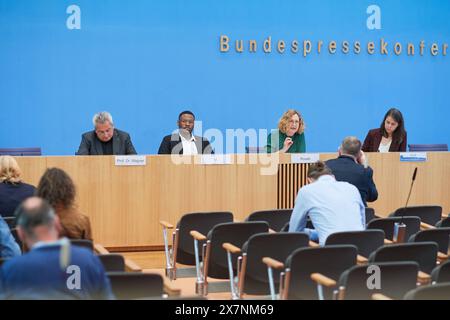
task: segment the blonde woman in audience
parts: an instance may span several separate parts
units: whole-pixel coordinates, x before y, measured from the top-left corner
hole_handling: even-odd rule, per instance
[[[64,171],[58,168],[51,168],[46,170],[44,174],[41,178],[37,190],[37,196],[46,199],[53,207],[60,220],[62,228],[60,235],[62,237],[66,237],[70,239],[85,239],[92,240],[91,226],[89,218],[78,210],[75,204],[76,188],[70,176]]]
[[[35,191],[35,187],[29,184],[23,182],[21,169],[15,159],[10,156],[0,156],[0,215],[3,217],[10,217],[14,216],[14,212],[18,205],[27,198],[33,196]]]

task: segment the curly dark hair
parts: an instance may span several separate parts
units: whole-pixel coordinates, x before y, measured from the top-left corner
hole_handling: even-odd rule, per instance
[[[61,169],[57,168],[48,168],[45,172],[41,178],[39,184],[37,188],[36,195],[47,200],[53,207],[57,206],[61,206],[67,209],[73,206],[75,198],[76,193],[76,189],[74,184],[72,180],[68,174]]]

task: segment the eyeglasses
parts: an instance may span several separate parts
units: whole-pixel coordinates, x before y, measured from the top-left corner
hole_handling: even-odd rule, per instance
[[[108,129],[101,131],[103,130],[98,130],[94,131],[99,135],[103,135],[102,136],[110,134],[112,132],[113,128],[108,128]]]

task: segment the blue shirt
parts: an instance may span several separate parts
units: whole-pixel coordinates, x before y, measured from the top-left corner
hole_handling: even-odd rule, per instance
[[[43,244],[36,246],[29,252],[19,257],[14,258],[5,262],[0,270],[0,298],[5,299],[110,299],[114,298],[108,278],[101,262],[94,254],[87,249],[75,246],[70,246],[70,256],[67,267],[61,267],[61,244],[58,242],[49,244]]]
[[[11,232],[9,227],[2,217],[0,215],[0,257],[3,258],[10,258],[21,255],[21,251]]]
[[[292,232],[304,231],[306,224],[308,215],[309,216],[319,237],[319,241],[320,245],[324,245],[327,237],[331,234],[337,232],[364,230],[365,226],[365,208],[358,190],[355,186],[346,182],[342,182],[336,181],[334,177],[330,175],[323,175],[314,182],[301,188],[297,196],[290,222],[289,231]]]

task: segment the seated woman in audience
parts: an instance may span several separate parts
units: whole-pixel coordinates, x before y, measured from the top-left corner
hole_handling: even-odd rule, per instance
[[[22,201],[29,197],[33,196],[35,191],[35,187],[29,184],[22,182],[21,174],[22,174],[19,166],[14,158],[10,156],[0,156],[0,215],[3,217],[13,217],[15,210]]]
[[[92,240],[91,227],[89,218],[78,210],[74,204],[76,193],[75,186],[69,175],[64,171],[58,168],[51,168],[46,170],[44,174],[41,178],[37,190],[36,195],[47,200],[54,208],[59,218],[62,229],[60,233],[60,237],[66,237],[70,239],[85,239]]]
[[[269,153],[273,152],[290,153],[305,153],[306,148],[304,132],[305,126],[303,119],[298,111],[291,109],[283,114],[278,124],[278,130],[268,135],[267,140],[267,152]]]
[[[407,136],[404,126],[404,122],[402,114],[397,108],[391,108],[386,114],[379,128],[373,129],[369,131],[364,141],[362,148],[363,152],[406,152]]]

